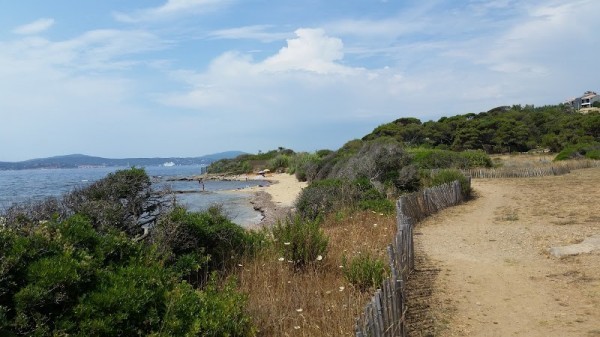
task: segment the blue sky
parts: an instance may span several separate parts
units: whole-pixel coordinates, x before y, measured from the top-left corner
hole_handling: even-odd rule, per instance
[[[283,146],[302,152],[325,148],[336,149],[349,140],[362,137],[377,126],[401,117],[416,117],[424,121],[452,115],[485,111],[500,105],[525,104],[556,104],[589,90],[600,90],[599,72],[600,38],[600,1],[595,0],[385,1],[381,0],[273,1],[249,0],[71,1],[0,0],[0,161],[15,161],[47,156],[78,153],[110,157],[196,156],[233,149],[255,153]]]

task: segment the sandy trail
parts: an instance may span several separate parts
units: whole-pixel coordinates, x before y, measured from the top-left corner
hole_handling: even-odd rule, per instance
[[[600,256],[598,252],[560,259],[551,256],[545,251],[552,246],[575,243],[600,232],[599,192],[596,187],[600,179],[600,168],[581,173],[573,173],[568,176],[528,179],[474,180],[475,200],[439,213],[417,225],[418,254],[426,254],[439,271],[434,280],[430,302],[434,325],[433,331],[415,331],[413,336],[600,336]]]

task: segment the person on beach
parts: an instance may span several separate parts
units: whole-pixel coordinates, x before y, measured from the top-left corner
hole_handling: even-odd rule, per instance
[[[205,186],[202,178],[200,179],[199,180],[199,184],[201,185],[202,191],[205,191]]]

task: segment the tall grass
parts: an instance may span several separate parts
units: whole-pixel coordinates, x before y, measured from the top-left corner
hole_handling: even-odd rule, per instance
[[[343,261],[344,257],[352,260],[361,255],[368,255],[376,259],[387,261],[387,253],[386,248],[396,232],[395,217],[367,211],[341,218],[333,216],[327,217],[322,224],[324,233],[329,239],[327,255],[318,262],[318,268],[308,268],[300,273],[291,268],[293,262],[288,262],[274,245],[263,250],[258,254],[247,258],[238,269],[238,278],[241,290],[248,294],[248,307],[261,336],[353,336],[355,320],[362,312],[372,293],[350,283],[344,275]]]

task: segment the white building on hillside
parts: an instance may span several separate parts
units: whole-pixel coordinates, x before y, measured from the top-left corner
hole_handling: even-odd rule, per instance
[[[600,94],[599,96],[596,92],[590,91],[586,91],[583,96],[575,98],[568,100],[564,103],[569,105],[578,110],[581,109],[591,108],[594,103],[596,102],[600,102]]]

